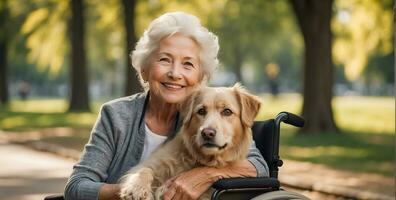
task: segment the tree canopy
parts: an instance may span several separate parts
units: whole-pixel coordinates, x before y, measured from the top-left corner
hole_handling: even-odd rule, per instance
[[[272,63],[278,65],[281,91],[302,91],[302,71],[301,66],[304,49],[303,42],[290,5],[288,1],[267,1],[255,0],[247,2],[240,0],[212,0],[192,1],[166,0],[147,1],[137,0],[135,30],[137,38],[141,35],[151,20],[165,12],[180,10],[197,15],[210,30],[219,36],[221,71],[226,71],[234,77],[232,81],[241,80],[255,91],[266,91],[266,82],[268,78],[265,74],[265,65]],[[9,64],[8,79],[12,84],[22,79],[27,79],[35,84],[47,82],[62,84],[67,80],[67,66],[69,66],[70,46],[67,42],[69,18],[71,14],[67,0],[34,0],[30,1],[16,0],[8,1],[11,25],[7,28],[10,33],[8,49]],[[332,10],[334,12],[331,25],[333,36],[333,55],[337,70],[337,76],[346,77],[346,83],[352,83],[366,77],[381,83],[390,83],[394,80],[388,75],[393,71],[391,55],[393,51],[392,38],[392,0],[335,0]],[[100,85],[103,91],[101,95],[122,96],[124,85],[124,67],[126,63],[125,57],[129,52],[125,52],[125,39],[122,2],[117,1],[84,0],[87,7],[84,14],[86,18],[86,40],[87,65],[90,70],[91,84]]]

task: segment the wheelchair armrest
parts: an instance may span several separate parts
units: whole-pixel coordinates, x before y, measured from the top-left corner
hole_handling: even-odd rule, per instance
[[[47,196],[43,199],[46,200],[64,200],[63,194],[57,194],[53,195]]]
[[[245,188],[279,188],[280,186],[279,180],[275,178],[263,177],[254,177],[250,178],[228,178],[222,179],[216,182],[212,185],[213,188],[217,190],[240,189]]]
[[[279,181],[275,178],[267,178],[259,177],[261,178],[254,177],[256,178],[230,178],[222,179],[214,183],[212,187],[214,190],[211,197],[211,200],[248,200],[253,198],[263,193],[268,192],[279,190],[280,185]]]

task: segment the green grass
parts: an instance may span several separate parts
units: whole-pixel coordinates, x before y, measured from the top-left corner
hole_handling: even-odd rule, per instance
[[[21,131],[34,130],[42,128],[61,127],[86,128],[91,128],[96,119],[99,107],[97,103],[93,105],[93,112],[82,112],[80,113],[66,112],[67,108],[67,103],[65,100],[53,99],[51,100],[40,100],[18,101],[13,101],[6,107],[0,107],[0,129],[7,131]]]
[[[395,100],[391,97],[336,97],[333,101],[334,118],[342,133],[322,133],[300,134],[297,129],[287,125],[282,125],[280,151],[282,158],[323,164],[336,169],[349,170],[359,172],[370,172],[390,176],[394,176],[395,106]],[[0,107],[0,130],[17,131],[23,135],[23,131],[55,127],[62,127],[83,128],[79,135],[45,137],[42,140],[81,150],[83,145],[88,139],[90,130],[96,119],[100,103],[92,104],[93,112],[75,113],[66,112],[67,104],[65,100],[30,100],[25,102],[21,101],[12,101],[8,107]],[[266,95],[262,95],[263,104],[257,119],[266,119],[273,118],[281,111],[287,111],[299,114],[302,106],[302,97],[297,94],[283,94],[276,98]]]
[[[394,136],[389,134],[377,134],[367,133],[345,132],[333,134],[318,134],[302,135],[297,133],[296,131],[284,130],[281,137],[281,145],[280,152],[282,158],[301,161],[324,164],[333,168],[354,171],[377,173],[380,174],[393,177],[394,173]]]
[[[301,161],[324,164],[333,168],[354,171],[375,173],[394,177],[395,139],[395,100],[391,97],[337,97],[332,101],[335,120],[342,133],[300,133],[297,129],[287,125],[282,125],[281,138],[280,142],[281,144],[280,153],[282,158]],[[301,95],[287,94],[274,98],[266,95],[262,95],[263,103],[258,119],[263,119],[274,118],[279,111],[289,111],[297,114],[301,113],[302,103]]]
[[[350,132],[378,134],[395,134],[395,99],[391,97],[362,97],[356,96],[354,97],[335,97],[332,103],[335,121],[341,130]],[[257,118],[260,119],[266,119],[273,118],[281,111],[288,111],[297,114],[301,114],[302,104],[302,99],[300,95],[296,94],[284,94],[276,98],[266,95],[261,96],[263,100],[261,110]]]

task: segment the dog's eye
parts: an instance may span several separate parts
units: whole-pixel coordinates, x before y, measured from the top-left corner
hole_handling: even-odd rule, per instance
[[[204,116],[202,115],[206,115],[206,110],[204,108],[200,108],[197,113],[199,113],[197,114]]]
[[[220,113],[225,116],[229,116],[233,114],[233,112],[229,109],[225,109]]]

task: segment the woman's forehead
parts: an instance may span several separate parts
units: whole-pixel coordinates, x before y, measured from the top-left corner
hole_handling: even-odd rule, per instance
[[[172,56],[176,55],[188,58],[197,59],[199,55],[200,51],[199,45],[190,37],[180,34],[174,34],[174,35],[167,37],[164,38],[160,41],[158,51],[157,50],[158,55],[164,54],[165,55]]]

